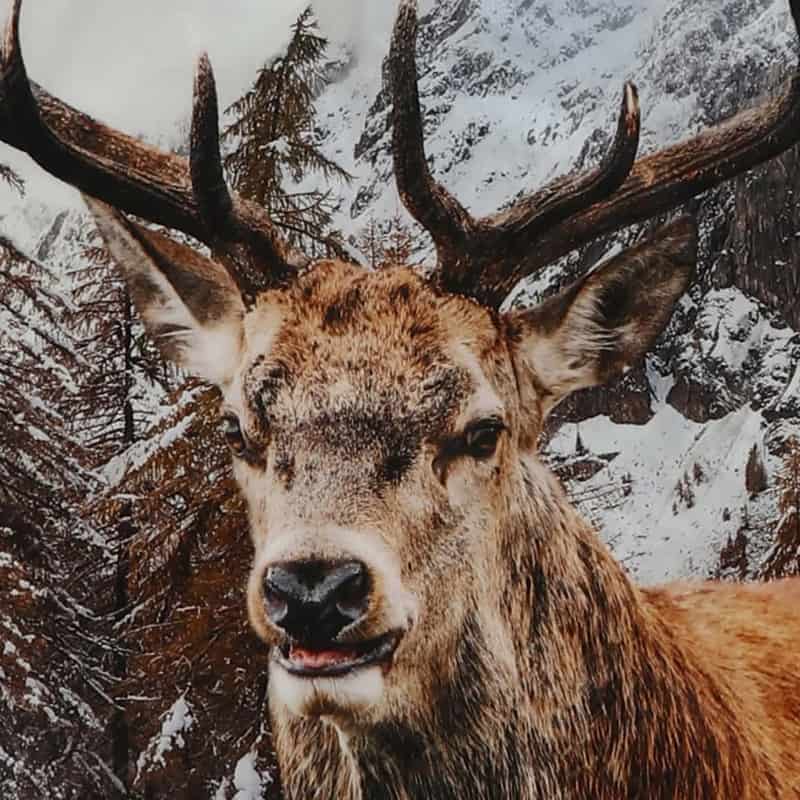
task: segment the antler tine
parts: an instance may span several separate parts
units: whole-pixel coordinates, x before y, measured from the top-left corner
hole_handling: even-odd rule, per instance
[[[503,239],[503,244],[514,249],[520,245],[524,246],[549,228],[562,222],[590,205],[611,195],[624,183],[634,165],[638,149],[641,125],[638,91],[633,82],[627,82],[624,87],[616,134],[611,147],[598,167],[581,174],[569,174],[556,179],[542,189],[508,209],[481,221],[493,234]]]
[[[399,193],[404,204],[410,213],[432,236],[437,247],[440,264],[447,264],[458,259],[473,235],[475,224],[473,218],[449,192],[432,178],[425,154],[423,125],[419,100],[416,58],[416,44],[418,25],[416,0],[401,0],[393,34],[390,52],[390,80],[393,99],[393,154],[395,175]]]
[[[417,0],[402,0],[394,29],[390,57],[391,80],[394,103],[393,152],[396,178],[401,198],[411,214],[432,236],[437,247],[438,263],[437,281],[445,289],[463,294],[480,296],[480,270],[476,268],[476,261],[498,256],[498,245],[508,252],[549,227],[613,192],[623,183],[634,163],[639,142],[640,120],[637,89],[631,82],[625,85],[621,111],[613,146],[599,167],[583,175],[562,177],[495,219],[475,220],[449,192],[432,178],[425,155],[423,125],[419,99],[416,60],[416,42],[418,31]]]
[[[439,256],[439,282],[448,290],[472,296],[488,306],[498,307],[518,281],[596,238],[664,213],[705,191],[782,153],[800,140],[800,66],[785,90],[777,97],[691,139],[635,161],[641,120],[634,84],[626,84],[616,137],[609,153],[597,169],[586,174],[559,178],[542,190],[524,197],[508,209],[474,221],[464,210],[463,214],[469,221],[460,253],[437,245]],[[395,31],[395,48],[406,51],[406,57],[414,58],[408,36],[417,30],[405,17],[416,14],[414,0],[404,0]],[[398,85],[415,77],[409,69],[400,70],[401,59],[394,56],[391,63],[396,97],[413,94],[411,88]],[[417,194],[406,207],[437,239],[437,233],[415,209],[425,204],[426,183],[416,182]],[[795,29],[800,33],[800,0],[789,0]],[[395,137],[395,151],[402,148],[402,139]]]
[[[271,225],[258,239],[252,239],[248,227],[241,222],[249,210],[241,206],[237,214],[236,202],[225,180],[220,145],[218,100],[214,74],[208,55],[204,53],[198,61],[195,75],[190,146],[190,174],[193,194],[201,218],[209,235],[214,241],[249,242],[252,253],[271,265],[269,274],[261,268],[258,260],[228,249],[226,264],[246,301],[251,304],[259,292],[272,285],[288,283],[297,270],[287,259],[287,248]]]
[[[262,289],[287,282],[296,271],[289,251],[263,209],[229,192],[222,181],[218,141],[212,144],[211,128],[217,129],[216,91],[211,92],[208,103],[195,103],[195,125],[200,131],[191,169],[187,159],[158,150],[102,124],[53,97],[29,80],[22,54],[19,31],[22,0],[13,0],[0,54],[0,140],[27,153],[48,172],[84,192],[127,213],[191,235],[222,256],[243,292],[252,296]],[[201,88],[213,87],[213,74],[204,72],[201,61],[201,72],[211,77],[197,79]]]
[[[215,78],[208,55],[204,52],[199,59],[195,75],[190,147],[190,169],[193,192],[203,219],[211,231],[225,230],[233,209],[233,203],[224,176],[219,139],[219,112]]]
[[[21,142],[30,137],[42,138],[42,125],[21,51],[19,32],[22,0],[13,0],[9,17],[4,30],[2,51],[0,51],[0,87],[3,104],[10,109],[12,115],[17,121],[15,142]]]
[[[758,106],[741,112],[732,118],[690,139],[647,156],[637,161],[625,182],[614,195],[583,210],[543,233],[525,257],[512,264],[490,264],[482,275],[481,295],[490,303],[500,303],[520,280],[579,247],[599,237],[666,212],[702,193],[781,154],[800,141],[800,63],[781,93]],[[796,33],[800,34],[800,0],[790,0],[790,9]]]

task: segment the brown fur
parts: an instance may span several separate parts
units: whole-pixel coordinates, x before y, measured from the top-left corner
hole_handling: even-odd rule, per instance
[[[797,583],[765,588],[702,586],[641,590],[633,586],[536,457],[535,444],[547,414],[567,393],[614,378],[641,358],[668,321],[674,303],[687,287],[696,258],[695,226],[683,219],[533,311],[503,317],[436,286],[498,306],[518,279],[603,233],[663,211],[666,191],[675,203],[755,163],[746,137],[758,142],[756,161],[775,155],[793,142],[785,96],[745,121],[691,140],[692,152],[719,146],[726,130],[745,141],[737,158],[703,169],[686,168],[686,148],[652,156],[634,165],[640,119],[634,88],[628,84],[615,146],[598,171],[559,180],[500,214],[477,221],[432,179],[425,158],[413,52],[417,21],[414,0],[402,1],[388,68],[395,109],[394,155],[401,198],[436,239],[440,270],[429,287],[406,268],[373,275],[330,261],[294,280],[307,263],[284,248],[264,211],[226,192],[216,143],[217,111],[211,68],[204,58],[197,75],[191,164],[141,146],[98,124],[60,125],[57,134],[39,128],[19,50],[20,1],[15,0],[5,38],[7,86],[32,134],[10,137],[14,146],[32,143],[34,158],[91,194],[198,237],[220,253],[232,271],[129,223],[95,201],[89,202],[109,249],[123,267],[142,318],[169,358],[221,387],[231,416],[237,475],[248,504],[256,556],[247,594],[251,623],[275,654],[270,671],[271,716],[283,780],[290,800],[480,800],[495,798],[673,800],[800,798],[800,590]],[[261,581],[271,566],[307,559],[358,561],[368,573],[368,611],[338,635],[337,646],[396,633],[399,642],[391,663],[330,680],[291,677],[277,657],[286,635],[267,617]],[[489,419],[501,430],[495,451],[469,450],[467,430]],[[91,130],[88,148],[36,148],[73,130]],[[96,157],[99,150],[114,154],[117,170]],[[766,134],[752,137],[755,116]]]

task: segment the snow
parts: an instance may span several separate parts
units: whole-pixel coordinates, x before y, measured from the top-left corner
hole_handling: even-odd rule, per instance
[[[272,151],[277,157],[284,157],[288,155],[291,149],[291,145],[286,135],[267,143],[263,147],[263,149]]]
[[[717,564],[721,547],[729,535],[735,534],[740,522],[738,511],[748,503],[743,472],[752,444],[760,443],[763,421],[760,415],[746,408],[705,424],[698,424],[686,419],[668,404],[663,404],[647,426],[619,425],[602,416],[580,423],[580,435],[585,446],[593,453],[619,453],[608,466],[580,486],[576,500],[583,511],[598,524],[601,534],[617,557],[638,582],[649,584],[680,578],[708,576]],[[550,444],[547,452],[569,454],[574,445],[577,426],[565,425]],[[631,492],[626,498],[618,491],[618,501],[607,508],[607,488],[621,485],[623,476],[632,475]],[[681,504],[675,486],[688,475],[695,497],[694,505],[689,509]],[[592,503],[592,494],[601,494],[604,503],[598,508]],[[694,478],[696,464],[702,470],[703,478],[697,482]],[[722,519],[725,508],[732,512],[728,521]]]
[[[788,398],[800,397],[800,365],[794,370],[794,376],[788,385],[785,391],[785,397]]]
[[[703,298],[691,327],[677,337],[680,354],[676,364],[681,373],[703,385],[714,386],[716,394],[715,403],[721,408],[733,409],[746,400],[751,400],[757,406],[779,407],[781,401],[790,399],[791,380],[800,360],[800,342],[795,332],[757,302],[735,288],[709,291]]]
[[[225,777],[219,784],[215,792],[214,796],[214,800],[228,800],[230,785],[230,781]]]
[[[103,730],[103,726],[94,713],[89,705],[79,696],[76,693],[65,687],[58,687],[58,692],[66,703],[72,708],[74,708],[82,723],[88,728],[92,728],[98,730]]]
[[[155,452],[166,448],[183,437],[191,423],[191,417],[185,417],[173,425],[165,429],[155,441],[148,439],[137,442],[119,455],[109,460],[102,471],[110,488],[119,485],[128,473],[140,469],[145,465]]]
[[[233,800],[261,800],[265,786],[261,776],[257,769],[257,754],[251,751],[240,759],[236,766],[234,776],[234,786],[237,791]]]
[[[172,750],[185,748],[186,742],[184,735],[192,728],[196,721],[184,694],[176,700],[168,711],[162,716],[162,726],[160,732],[149,742],[147,747],[140,755],[137,762],[137,778],[145,766],[159,765],[166,766],[165,758]]]
[[[24,696],[32,708],[41,708],[47,717],[48,721],[53,725],[60,719],[47,702],[49,691],[45,685],[40,681],[28,676],[25,681],[25,685],[29,692]]]
[[[702,329],[714,329],[714,336],[702,340],[703,346],[701,350],[707,358],[721,361],[729,368],[735,371],[741,369],[750,351],[756,348],[765,334],[764,327],[768,327],[768,322],[760,318],[756,304],[736,288],[709,292],[704,299],[704,305],[697,321],[697,326]]]

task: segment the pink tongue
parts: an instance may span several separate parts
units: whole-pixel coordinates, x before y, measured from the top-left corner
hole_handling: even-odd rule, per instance
[[[354,660],[357,656],[356,651],[338,650],[332,650],[310,651],[296,645],[292,645],[289,655],[291,660],[307,668],[317,668],[334,665],[344,662],[348,662]]]

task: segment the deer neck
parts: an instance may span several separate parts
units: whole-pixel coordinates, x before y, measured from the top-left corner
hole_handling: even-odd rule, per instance
[[[633,584],[592,527],[570,506],[559,483],[536,462],[528,466],[526,499],[506,530],[507,564],[520,564],[519,570],[506,570],[505,599],[508,609],[516,609],[518,640],[521,685],[527,700],[526,736],[520,739],[545,779],[558,789],[551,792],[540,784],[530,797],[652,798],[742,796],[743,770],[748,754],[741,752],[735,716],[724,698],[725,694],[674,623],[680,614],[666,595],[659,593],[658,603]],[[702,754],[734,753],[735,757],[724,763],[718,756],[705,761]]]

